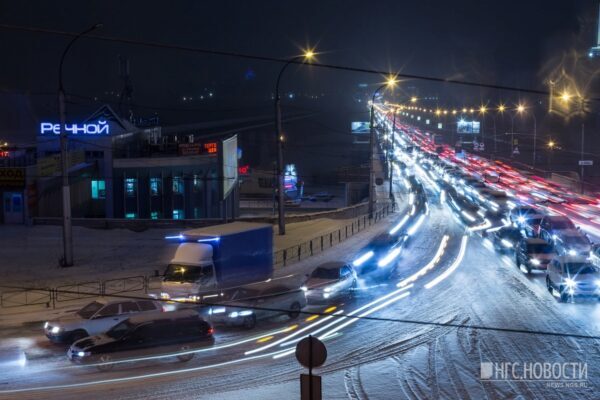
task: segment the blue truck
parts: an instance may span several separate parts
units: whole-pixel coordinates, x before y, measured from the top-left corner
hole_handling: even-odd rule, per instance
[[[173,258],[167,267],[162,281],[159,297],[165,300],[188,301],[196,301],[214,298],[214,301],[219,301],[219,297],[228,289],[257,282],[270,280],[273,272],[273,230],[270,224],[242,222],[231,223],[184,231],[177,235],[165,237],[180,242]]]

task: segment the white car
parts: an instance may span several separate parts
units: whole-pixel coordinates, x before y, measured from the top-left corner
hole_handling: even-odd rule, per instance
[[[72,343],[84,337],[97,335],[107,331],[117,324],[133,315],[148,312],[162,311],[163,309],[160,303],[151,299],[145,300],[133,300],[129,299],[109,300],[100,298],[89,303],[87,305],[76,311],[60,317],[56,319],[45,322],[44,327],[45,334],[52,342],[59,343]]]
[[[600,297],[600,271],[584,257],[558,256],[551,261],[547,267],[546,282],[548,290],[553,294],[558,296],[563,303],[576,296]]]
[[[357,285],[357,274],[351,265],[341,262],[330,262],[318,266],[310,275],[303,289],[306,293],[306,298],[309,303],[324,303],[333,298],[337,298],[343,295],[352,296],[353,292]]]

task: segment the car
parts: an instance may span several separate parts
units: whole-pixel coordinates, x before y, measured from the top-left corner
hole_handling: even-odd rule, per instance
[[[98,298],[76,311],[67,314],[56,319],[45,322],[44,327],[44,332],[47,338],[54,343],[72,343],[84,337],[96,335],[107,331],[122,321],[130,317],[134,314],[161,311],[163,310],[161,303],[150,299],[127,299],[109,300],[102,298]]]
[[[518,244],[515,249],[515,257],[516,265],[527,273],[530,274],[534,270],[546,270],[548,264],[556,255],[552,246],[543,239],[535,238],[523,238]]]
[[[344,262],[330,262],[319,265],[311,274],[302,289],[306,292],[306,297],[309,304],[317,304],[327,302],[331,299],[346,296],[351,297],[356,289],[358,280],[357,274],[352,265]]]
[[[479,198],[480,204],[491,212],[497,214],[502,214],[510,210],[511,206],[511,202],[507,196],[506,192],[497,190],[488,189],[480,190],[480,196]]]
[[[546,285],[551,294],[559,296],[561,302],[565,302],[576,296],[581,296],[600,297],[600,271],[584,257],[561,256],[557,256],[548,264],[546,276]]]
[[[592,250],[590,254],[590,262],[595,266],[600,268],[600,245],[597,245],[597,244],[592,246]]]
[[[492,238],[492,242],[495,250],[501,253],[505,253],[512,252],[523,236],[520,230],[511,226],[505,226],[500,229],[495,231],[491,234]]]
[[[530,206],[518,206],[509,211],[509,219],[512,224],[517,227],[521,227],[528,223],[531,220],[536,220],[538,226],[544,216],[543,212],[537,208]]]
[[[258,321],[286,314],[291,319],[296,319],[307,304],[305,292],[297,286],[295,288],[286,285],[261,283],[235,289],[228,300],[222,303],[213,305],[208,310],[211,322],[216,325],[238,326],[253,330]]]
[[[578,229],[566,230],[557,231],[552,237],[552,243],[554,246],[556,252],[560,255],[581,256],[590,257],[592,249],[592,245],[588,237]]]
[[[551,243],[552,243],[554,237],[559,231],[566,230],[573,230],[577,228],[568,217],[559,215],[548,215],[541,219],[540,223],[539,236],[544,239]]]
[[[360,251],[358,257],[354,260],[352,264],[358,275],[363,275],[374,271],[378,269],[385,268],[388,273],[392,272],[395,265],[391,261],[384,264],[382,261],[387,257],[390,252],[398,249],[396,256],[399,255],[404,243],[408,237],[406,233],[394,232],[396,233],[383,233],[378,235],[366,246]]]
[[[68,350],[67,355],[70,361],[77,364],[96,364],[98,369],[105,371],[114,368],[114,361],[139,356],[174,353],[180,361],[188,361],[194,357],[194,349],[214,343],[213,335],[214,331],[213,327],[194,310],[190,309],[169,312],[154,312],[133,316],[120,322],[105,333],[81,339],[73,343]]]

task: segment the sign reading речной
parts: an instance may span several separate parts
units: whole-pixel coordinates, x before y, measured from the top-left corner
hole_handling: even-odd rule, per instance
[[[68,135],[84,135],[91,136],[110,135],[110,128],[106,121],[101,121],[101,120],[96,123],[74,124],[65,124],[65,130]],[[40,123],[40,135],[60,135],[60,124],[45,122]]]

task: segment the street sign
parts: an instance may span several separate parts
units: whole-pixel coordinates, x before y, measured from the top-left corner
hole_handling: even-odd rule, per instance
[[[519,149],[517,149],[519,148],[515,146],[513,151],[513,155],[519,155],[520,153]]]
[[[323,365],[327,357],[327,351],[325,346],[322,341],[311,335],[303,339],[297,344],[295,354],[297,359],[300,364],[309,369],[309,375],[301,374],[301,400],[322,400],[321,385],[321,377],[313,374],[312,370]]]
[[[297,343],[295,355],[300,364],[309,369],[316,368],[324,364],[327,357],[327,351],[325,345],[318,339],[312,336],[308,336]]]
[[[593,160],[579,160],[578,164],[581,166],[592,166],[593,164]]]

